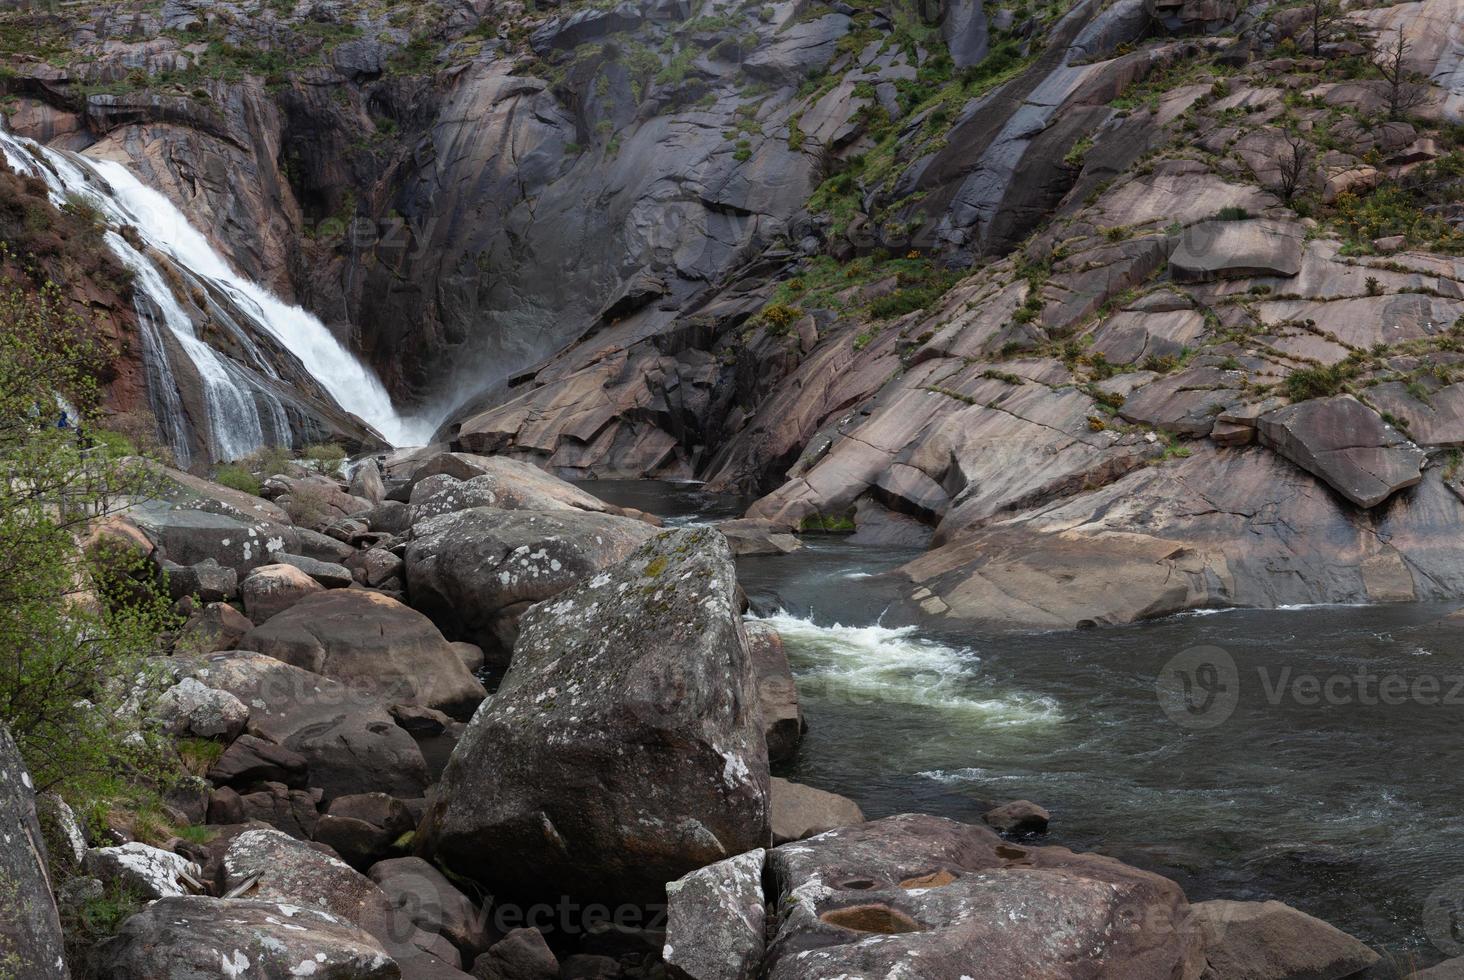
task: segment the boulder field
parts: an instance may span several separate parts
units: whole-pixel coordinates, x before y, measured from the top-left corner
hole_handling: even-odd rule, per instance
[[[285,568],[302,529],[274,513],[279,530],[229,578],[218,555],[180,566],[180,539],[200,549],[198,513],[244,522],[238,496],[200,480],[109,522],[104,533],[150,557],[157,574],[208,585],[210,601],[183,594],[176,610],[211,628],[181,629],[161,666],[168,683],[152,710],[161,733],[216,747],[203,779],[169,797],[175,819],[203,830],[160,846],[132,839],[123,825],[81,826],[57,798],[42,802],[74,876],[60,895],[119,886],[140,897],[142,907],[86,953],[86,970],[130,980],[196,980],[205,977],[467,980],[652,977],[740,980],[764,977],[1011,976],[1288,980],[1347,977],[1378,960],[1364,944],[1280,902],[1188,902],[1178,884],[1107,857],[1038,844],[1049,814],[1024,800],[988,812],[989,828],[916,813],[869,821],[850,799],[769,775],[770,761],[794,758],[805,726],[781,637],[764,622],[744,622],[731,542],[712,525],[660,530],[544,473],[469,455],[424,453],[415,468],[367,459],[384,501],[435,482],[441,495],[493,473],[496,508],[468,490],[458,510],[401,512],[373,503],[329,521],[324,537],[347,575],[305,575],[313,587],[250,607],[248,584]],[[411,573],[399,589],[371,587],[359,555],[378,550],[428,564],[445,548],[497,548],[508,520],[525,551],[592,555],[539,580],[491,693],[466,664],[484,664],[480,649],[448,639],[415,602]],[[31,896],[52,896],[34,794],[7,737],[0,735],[0,807],[10,807],[0,867]],[[3,919],[0,952],[28,978],[65,978],[57,904],[27,900]],[[618,529],[628,537],[617,555],[600,542]],[[447,537],[441,522],[468,517]]]

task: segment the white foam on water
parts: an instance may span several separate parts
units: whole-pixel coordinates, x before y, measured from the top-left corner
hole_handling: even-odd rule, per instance
[[[1054,699],[1020,692],[994,690],[984,684],[979,670],[980,659],[970,648],[956,648],[919,636],[915,627],[822,625],[781,611],[766,617],[752,617],[775,629],[783,639],[801,691],[830,698],[873,703],[907,704],[937,709],[989,726],[1048,725],[1063,718]]]

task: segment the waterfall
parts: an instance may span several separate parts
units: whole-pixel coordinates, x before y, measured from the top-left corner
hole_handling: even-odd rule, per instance
[[[96,161],[50,149],[0,130],[0,147],[13,170],[45,180],[56,205],[77,194],[92,203],[111,227],[132,226],[151,249],[175,262],[178,272],[217,291],[246,323],[244,330],[227,314],[220,316],[261,375],[273,379],[280,376],[247,332],[270,337],[291,353],[340,408],[359,417],[395,446],[426,442],[433,423],[397,414],[383,385],[363,363],[341,345],[319,319],[234,272],[209,242],[165,196],[141,183],[127,168],[113,161]],[[184,466],[190,455],[178,392],[159,326],[166,328],[200,377],[209,416],[207,424],[211,456],[217,460],[237,459],[270,442],[289,443],[290,427],[280,398],[246,369],[199,338],[194,322],[152,257],[111,229],[104,240],[135,276],[135,296],[151,402],[163,433]]]

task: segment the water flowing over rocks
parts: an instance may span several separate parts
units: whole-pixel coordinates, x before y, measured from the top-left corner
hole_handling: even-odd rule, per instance
[[[0,27],[27,32],[1,56],[0,230],[42,258],[96,208],[92,242],[120,272],[62,276],[67,303],[100,319],[117,352],[101,375],[109,421],[175,453],[160,498],[136,502],[93,534],[144,560],[179,617],[153,733],[190,741],[206,775],[168,798],[169,816],[208,818],[211,839],[79,845],[88,874],[156,896],[99,950],[117,978],[231,976],[519,980],[844,977],[1339,978],[1375,964],[1366,945],[1280,902],[1188,902],[1177,883],[1100,855],[1027,845],[1049,814],[1022,800],[985,814],[993,830],[914,813],[868,822],[853,800],[768,774],[798,757],[804,710],[778,633],[743,619],[733,557],[784,562],[817,533],[920,554],[881,576],[891,622],[1063,629],[1119,624],[1195,609],[1458,599],[1463,595],[1464,322],[1461,0],[1348,7],[1326,37],[1311,36],[1303,8],[1216,0],[1094,0],[1037,7],[945,0],[889,8],[841,2],[730,5],[697,0],[532,4],[168,1],[156,9],[108,2],[0,12]],[[0,918],[0,972],[66,976],[36,820],[12,744],[0,737],[0,878],[42,898]],[[695,479],[753,500],[743,517],[661,533],[658,520],[565,482],[586,477]],[[671,907],[668,928],[562,935],[490,926],[477,897],[511,907],[536,900]],[[345,445],[230,481],[263,480],[259,498],[189,473],[278,446]],[[1380,78],[1370,46],[1397,28],[1410,75]],[[156,234],[161,214],[188,255]]]
[[[509,895],[572,895],[577,900],[659,902],[664,883],[702,865],[769,841],[767,764],[753,670],[737,608],[732,561],[724,540],[711,529],[667,531],[576,587],[529,609],[500,690],[478,711],[444,774],[420,833],[422,854]]]

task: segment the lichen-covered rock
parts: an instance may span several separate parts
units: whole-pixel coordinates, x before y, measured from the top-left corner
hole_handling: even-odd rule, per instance
[[[1292,980],[1305,977],[1314,980],[1337,980],[1354,976],[1379,961],[1379,955],[1359,941],[1327,923],[1277,901],[1249,902],[1214,900],[1195,904],[1191,909],[1193,920],[1203,937],[1206,967],[1201,980]]]
[[[229,743],[243,731],[249,716],[249,708],[230,693],[205,686],[195,678],[185,677],[176,685],[163,692],[153,707],[153,713],[162,723],[164,730],[171,734],[221,740]]]
[[[989,830],[933,816],[908,814],[829,832],[809,840],[783,845],[769,853],[777,921],[761,974],[776,980],[798,980],[813,976],[886,977],[919,962],[921,977],[1066,977],[1081,962],[1082,976],[1102,980],[1164,980],[1197,976],[1203,966],[1200,935],[1187,923],[1188,905],[1178,884],[1103,856],[1075,853],[1060,847],[1026,848],[1007,844]]]
[[[1420,483],[1427,455],[1375,412],[1349,394],[1307,401],[1265,414],[1256,421],[1260,442],[1319,478],[1356,505],[1366,508],[1377,506],[1398,490]]]
[[[616,514],[619,510],[587,492],[525,461],[499,456],[492,457],[465,453],[443,453],[425,461],[413,474],[411,499],[413,521],[478,506],[489,506],[507,510],[551,511],[567,509]]]
[[[449,764],[419,833],[423,854],[504,894],[571,896],[578,900],[655,902],[667,882],[695,868],[768,843],[768,766],[753,672],[737,607],[735,572],[725,539],[712,528],[668,531],[570,591],[530,609],[509,670],[498,692],[479,710]]]
[[[83,862],[86,873],[102,880],[120,883],[144,898],[153,899],[185,895],[190,892],[186,879],[201,881],[203,871],[197,864],[180,855],[138,842],[130,842],[119,846],[90,849]]]
[[[174,508],[165,504],[150,502],[131,507],[127,515],[157,547],[157,558],[171,561],[181,566],[190,566],[211,559],[243,576],[256,567],[271,563],[273,552],[297,550],[298,538],[293,527],[267,519],[250,519],[242,514],[238,516],[195,509]]]
[[[45,844],[37,817],[34,787],[15,744],[4,724],[0,724],[0,831],[0,963],[27,980],[65,980],[69,974],[63,958],[63,942],[59,918],[48,873]]]
[[[247,830],[230,843],[223,861],[224,887],[233,888],[253,879],[257,883],[248,891],[251,897],[290,903],[318,910],[360,927],[375,938],[398,964],[406,977],[435,980],[439,977],[458,976],[459,956],[450,944],[417,928],[409,916],[395,906],[375,883],[343,862],[312,845],[273,830]]]
[[[624,557],[656,532],[654,528],[636,519],[567,509],[546,512],[478,507],[437,516],[417,525],[405,556],[407,589],[414,607],[430,616],[448,637],[481,645],[491,662],[502,666],[513,648],[520,616],[531,604],[549,598]]]
[[[161,899],[125,921],[116,936],[105,943],[98,956],[114,980],[196,980],[227,977],[266,980],[294,980],[306,976],[320,980],[398,980],[403,974],[378,941],[361,929],[333,915],[292,902],[188,896]]]
[[[759,848],[696,870],[667,885],[667,922],[663,957],[670,975],[681,980],[753,980],[758,974],[765,946],[766,913],[762,882],[766,849]]]
[[[426,616],[386,596],[359,590],[332,590],[308,596],[243,637],[240,645],[348,685],[360,696],[370,697],[385,707],[395,703],[415,704],[437,709],[465,721],[487,693],[463,664],[459,655]]]

